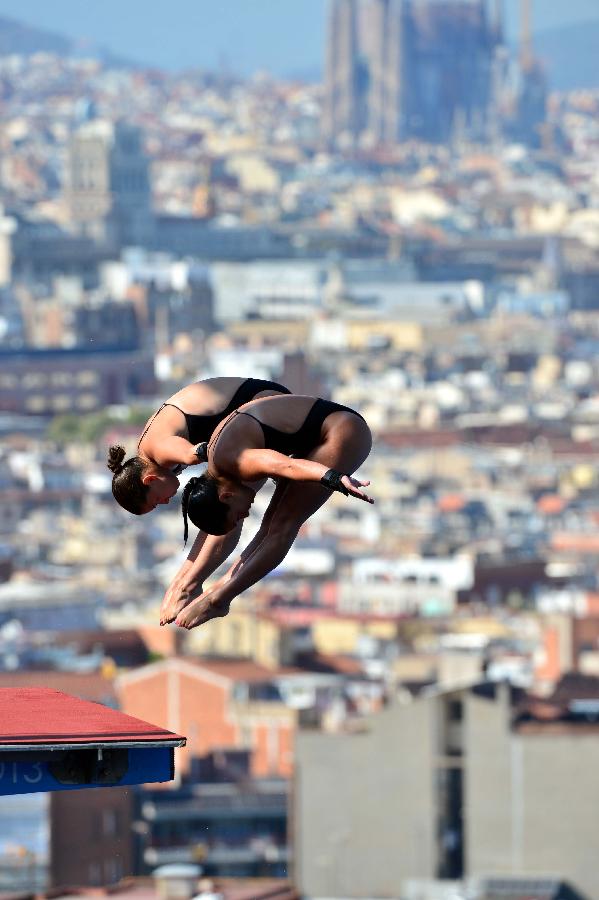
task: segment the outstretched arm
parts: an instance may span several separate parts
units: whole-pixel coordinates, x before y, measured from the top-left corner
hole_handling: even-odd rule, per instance
[[[351,495],[370,503],[375,502],[361,488],[369,485],[370,481],[360,481],[347,474],[336,471],[317,461],[290,457],[273,450],[263,449],[248,449],[242,451],[235,460],[233,475],[243,481],[253,481],[268,477],[296,482],[309,482],[320,483],[332,490],[338,490],[343,493]],[[332,478],[330,473],[335,473]]]

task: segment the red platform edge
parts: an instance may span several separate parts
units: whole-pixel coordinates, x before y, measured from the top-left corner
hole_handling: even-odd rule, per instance
[[[185,742],[185,738],[167,730],[97,703],[80,699],[59,691],[43,688],[0,688],[0,747],[25,745],[50,744],[55,745],[99,742],[120,744],[134,742],[160,743],[171,744]]]

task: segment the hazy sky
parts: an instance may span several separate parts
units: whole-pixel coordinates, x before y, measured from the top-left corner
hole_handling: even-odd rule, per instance
[[[327,0],[105,0],[94,2],[82,0],[0,0],[0,14],[75,38],[88,38],[121,56],[172,69],[194,66],[211,68],[224,62],[234,71],[246,74],[262,67],[278,74],[300,72],[322,65]],[[599,0],[533,0],[535,29],[541,29],[582,21],[599,20]],[[505,0],[509,28],[512,34],[517,26],[518,0]]]

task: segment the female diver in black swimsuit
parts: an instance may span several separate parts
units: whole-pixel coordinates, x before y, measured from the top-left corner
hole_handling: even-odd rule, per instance
[[[152,511],[159,505],[168,503],[177,492],[179,485],[178,474],[187,466],[206,462],[206,443],[219,423],[238,407],[257,397],[264,397],[291,393],[282,385],[269,380],[222,377],[203,380],[188,385],[170,397],[154,414],[147,423],[138,442],[137,455],[125,461],[124,447],[111,446],[107,466],[113,471],[112,488],[114,497],[121,506],[133,514],[142,515]],[[161,607],[160,618],[161,624],[171,621],[194,594],[201,593],[203,580],[211,574],[232,551],[238,542],[241,531],[240,527],[224,538],[207,537],[205,533],[199,533],[188,557],[167,590]]]
[[[203,476],[191,479],[184,491],[182,502],[186,531],[188,517],[198,527],[213,534],[226,534],[248,516],[255,492],[250,483],[269,477],[276,480],[276,488],[257,535],[230,570],[213,586],[179,612],[175,622],[182,627],[192,628],[214,617],[226,615],[233,598],[255,583],[278,565],[289,551],[302,524],[336,491],[370,502],[374,502],[361,488],[370,483],[350,477],[369,455],[372,442],[370,430],[364,419],[351,408],[313,397],[291,395],[254,400],[235,411],[217,427],[208,445],[208,470]]]

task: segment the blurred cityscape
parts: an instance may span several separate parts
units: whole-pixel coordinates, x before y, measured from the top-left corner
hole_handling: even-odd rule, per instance
[[[0,806],[0,895],[244,900],[310,898],[398,898],[412,900],[599,898],[599,478],[599,88],[557,93],[535,52],[532,3],[522,0],[520,38],[515,50],[505,39],[501,0],[332,0],[322,83],[283,82],[263,73],[247,80],[205,70],[175,73],[66,54],[43,43],[0,58],[0,687],[41,685],[111,706],[187,736],[171,784],[3,797]],[[235,602],[228,616],[191,631],[158,625],[159,603],[185,556],[179,503],[140,518],[127,515],[113,500],[105,454],[115,441],[134,451],[141,425],[165,398],[187,382],[218,375],[274,378],[295,392],[327,397],[359,409],[373,429],[374,449],[361,474],[373,481],[374,507],[336,495],[305,525],[283,565]],[[243,540],[254,534],[269,498],[267,488],[257,498]]]

